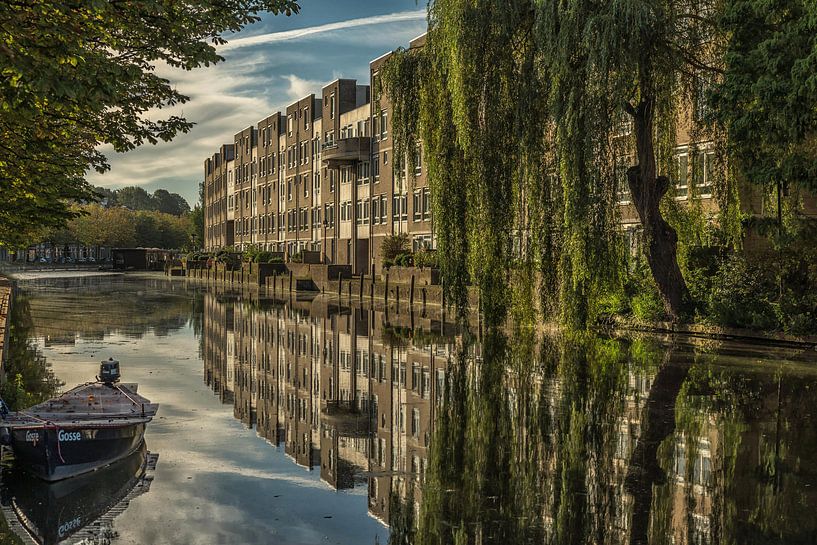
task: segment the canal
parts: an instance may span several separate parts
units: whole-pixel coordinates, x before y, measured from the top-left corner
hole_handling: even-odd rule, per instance
[[[4,469],[2,496],[5,536],[11,544],[25,533],[47,543],[198,544],[485,544],[526,543],[817,544],[817,365],[814,350],[653,336],[537,335],[527,331],[492,332],[460,330],[434,310],[360,307],[334,297],[282,300],[160,277],[133,276],[23,281],[19,307],[31,347],[14,352],[38,383],[35,393],[92,380],[102,359],[120,359],[125,382],[139,382],[139,392],[162,406],[145,434],[148,453],[102,473],[50,486],[33,482],[12,466]]]

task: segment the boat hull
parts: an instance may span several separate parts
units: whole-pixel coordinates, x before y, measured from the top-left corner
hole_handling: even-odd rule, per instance
[[[43,426],[30,428],[20,427],[11,430],[11,444],[15,457],[15,461],[36,476],[46,481],[57,481],[90,472],[106,466],[131,454],[142,444],[146,422],[131,423],[120,425],[65,427]]]
[[[132,454],[99,470],[77,478],[51,483],[31,479],[27,474],[9,469],[3,473],[2,504],[4,508],[10,508],[26,533],[38,543],[46,545],[61,543],[84,528],[95,523],[101,527],[99,519],[104,516],[122,500],[127,497],[145,475],[147,468],[147,451],[143,442]]]

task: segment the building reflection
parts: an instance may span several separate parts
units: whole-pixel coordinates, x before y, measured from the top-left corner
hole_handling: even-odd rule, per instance
[[[396,543],[494,543],[517,542],[566,543],[666,543],[695,545],[746,541],[746,536],[765,536],[759,542],[809,542],[817,530],[804,505],[817,505],[817,474],[810,470],[817,456],[807,445],[817,443],[814,421],[797,422],[797,406],[815,407],[807,392],[817,385],[817,375],[786,382],[782,374],[739,372],[729,365],[736,356],[642,339],[509,339],[500,334],[473,339],[435,317],[342,307],[327,299],[282,302],[255,298],[244,299],[217,290],[204,294],[204,378],[208,385],[241,421],[305,469],[318,470],[323,481],[335,489],[366,487],[370,515],[391,526]]]

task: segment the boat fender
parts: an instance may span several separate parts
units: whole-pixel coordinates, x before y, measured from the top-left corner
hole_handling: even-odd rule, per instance
[[[0,445],[11,445],[11,434],[8,428],[4,427],[0,429]]]

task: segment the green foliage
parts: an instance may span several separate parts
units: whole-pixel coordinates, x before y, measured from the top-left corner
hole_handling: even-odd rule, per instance
[[[257,262],[256,259],[257,257],[263,250],[261,246],[257,244],[249,244],[245,249],[242,256],[242,260],[245,262]]]
[[[242,258],[241,254],[235,252],[233,248],[228,249],[224,249],[218,252],[215,257],[216,262],[223,264],[227,270],[238,270],[241,268]]]
[[[283,258],[277,253],[266,251],[261,251],[255,255],[254,260],[255,263],[283,263]]]
[[[290,14],[300,9],[293,0],[158,1],[122,2],[64,2],[60,0],[33,0],[0,3],[0,50],[0,194],[0,244],[20,244],[41,228],[56,229],[77,214],[71,203],[95,199],[93,188],[84,179],[87,170],[104,172],[110,167],[100,149],[103,144],[121,153],[147,143],[166,142],[193,125],[185,118],[174,114],[163,118],[155,112],[187,102],[188,97],[180,93],[170,81],[155,73],[157,64],[176,69],[189,70],[223,60],[214,47],[225,42],[223,37],[259,20],[259,11]]]
[[[423,248],[413,254],[414,265],[423,268],[439,268],[439,256],[436,250],[432,250]]]
[[[724,128],[729,138],[729,149],[741,173],[747,180],[767,187],[778,183],[799,185],[817,191],[817,110],[813,107],[817,100],[817,6],[812,0],[777,0],[766,2],[751,0],[726,0],[718,23],[729,38],[724,58],[725,73],[711,94],[713,118]]]
[[[89,246],[124,247],[155,247],[169,249],[187,249],[191,247],[189,232],[191,219],[190,215],[176,216],[156,211],[132,211],[122,207],[103,207],[97,204],[74,207],[76,217],[69,221],[65,229],[59,229],[42,235],[38,241],[47,241],[58,245],[78,243]]]
[[[584,328],[604,294],[620,283],[621,248],[616,235],[617,218],[616,193],[626,181],[616,163],[633,150],[633,137],[617,137],[625,104],[645,105],[651,113],[644,125],[636,128],[651,147],[639,149],[643,170],[669,174],[679,105],[689,98],[696,72],[710,70],[698,56],[712,26],[699,1],[588,1],[574,2],[435,0],[429,3],[429,30],[424,47],[394,52],[382,70],[383,88],[395,106],[393,135],[406,157],[422,140],[440,253],[446,257],[440,264],[448,297],[461,311],[467,307],[467,286],[473,281],[479,285],[487,323],[501,323],[510,305],[533,308],[536,301],[511,287],[508,278],[514,263],[541,277],[542,311],[570,325]]]
[[[54,396],[62,384],[55,376],[50,366],[34,344],[33,338],[34,330],[31,318],[29,300],[21,295],[15,298],[10,317],[10,327],[7,360],[4,370],[5,378],[0,389],[0,396],[12,410],[22,410]]]
[[[769,296],[775,292],[774,279],[764,267],[750,264],[745,258],[733,256],[723,263],[712,283],[712,289],[709,295],[709,313],[716,323],[727,326],[752,328],[765,330],[774,329],[776,322],[774,308]]]
[[[301,252],[298,252],[290,256],[290,262],[295,263],[302,263],[303,261],[303,256]]]
[[[624,292],[629,297],[631,314],[638,320],[649,322],[665,319],[665,310],[663,302],[650,272],[645,257],[641,255],[633,259],[631,268],[626,277]]]
[[[384,261],[386,260],[395,261],[399,254],[409,251],[410,246],[409,236],[405,233],[399,233],[401,234],[390,235],[384,238],[381,244],[381,251]]]
[[[414,265],[414,257],[412,253],[408,252],[404,252],[397,255],[394,260],[394,264],[398,266],[405,267],[410,267]]]

